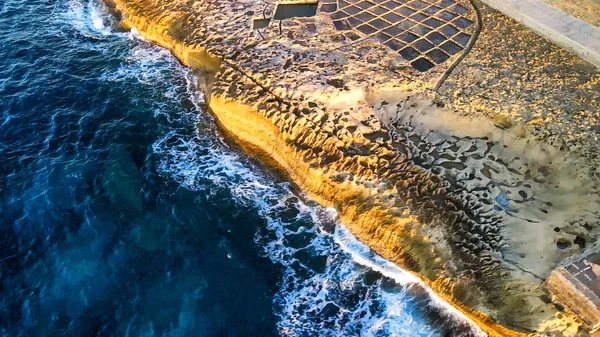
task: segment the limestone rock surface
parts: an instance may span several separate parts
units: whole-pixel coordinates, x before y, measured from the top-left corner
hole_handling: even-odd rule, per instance
[[[253,18],[270,16],[275,8],[259,0],[222,1],[214,0],[107,0],[127,28],[134,27],[147,39],[171,50],[181,61],[196,71],[210,108],[222,129],[248,152],[283,173],[311,199],[338,210],[341,220],[357,237],[381,255],[423,278],[435,291],[481,325],[492,336],[515,336],[532,333],[555,336],[585,333],[571,316],[556,318],[557,308],[550,303],[542,282],[563,258],[579,253],[600,234],[600,202],[593,146],[575,126],[544,127],[554,114],[535,110],[550,104],[559,96],[546,97],[550,102],[536,103],[540,93],[553,92],[554,85],[537,85],[559,75],[540,72],[535,79],[524,65],[507,74],[500,71],[506,64],[491,58],[489,41],[500,37],[483,27],[482,36],[489,35],[478,50],[478,44],[445,83],[440,82],[461,54],[427,72],[416,71],[410,63],[374,38],[357,32],[358,39],[335,28],[331,16],[323,11],[309,18],[293,18],[271,23],[264,29],[252,30]],[[584,107],[597,114],[600,102],[592,93],[599,88],[598,73],[566,54],[536,38],[528,37],[555,59],[582,69],[565,76],[580,95],[571,107]],[[561,132],[573,134],[579,147],[570,152],[552,140],[561,139]],[[483,6],[483,15],[495,20],[501,16]],[[518,50],[519,38],[507,36],[512,44],[508,50]],[[513,30],[522,28],[502,17]],[[466,9],[473,3],[460,1]],[[561,239],[568,243],[565,247],[557,244]],[[530,85],[538,91],[527,92]],[[519,88],[517,97],[511,90]]]

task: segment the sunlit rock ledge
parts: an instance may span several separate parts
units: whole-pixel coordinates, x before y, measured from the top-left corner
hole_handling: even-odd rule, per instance
[[[598,130],[581,130],[583,125],[597,120],[600,102],[593,96],[600,84],[598,71],[523,29],[515,23],[480,5],[480,12],[468,1],[423,1],[411,15],[424,15],[413,22],[435,19],[433,30],[423,23],[420,31],[385,32],[397,19],[392,16],[366,27],[336,14],[346,5],[344,1],[321,0],[314,16],[274,20],[297,12],[291,7],[277,14],[276,7],[261,1],[107,0],[126,28],[135,28],[148,40],[171,50],[182,62],[195,70],[211,111],[224,132],[250,154],[282,172],[310,198],[323,205],[334,207],[353,234],[382,256],[414,273],[454,306],[478,323],[491,336],[545,335],[584,336],[588,333],[576,317],[555,307],[542,282],[562,260],[581,253],[596,242],[599,231],[599,203],[593,138]],[[378,18],[394,13],[393,1],[378,1],[379,5],[347,1]],[[542,107],[549,105],[554,109],[590,111],[593,116],[563,120]],[[561,70],[539,63],[528,65],[528,59],[562,61]],[[456,6],[442,19],[432,9]],[[441,29],[451,23],[457,31],[444,36]],[[414,44],[428,38],[432,47]],[[429,34],[443,34],[436,42]],[[527,93],[513,91],[524,86]],[[575,97],[566,104],[564,96]]]

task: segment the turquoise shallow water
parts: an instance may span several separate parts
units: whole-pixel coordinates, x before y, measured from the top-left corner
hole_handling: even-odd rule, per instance
[[[210,116],[202,109],[202,94],[196,90],[194,77],[167,52],[146,42],[134,32],[119,31],[108,13],[98,2],[85,0],[4,0],[0,5],[0,215],[0,336],[473,336],[478,331],[436,299],[407,274],[372,253],[336,222],[334,212],[303,201],[289,187],[223,142]]]

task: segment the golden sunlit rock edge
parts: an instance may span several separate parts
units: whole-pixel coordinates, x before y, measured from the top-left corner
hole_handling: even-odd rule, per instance
[[[443,177],[415,165],[393,140],[393,126],[399,114],[418,116],[425,110],[448,118],[442,108],[425,95],[429,83],[426,78],[409,83],[400,81],[391,84],[379,82],[369,85],[338,84],[334,75],[327,87],[347,87],[322,97],[310,97],[309,93],[321,88],[318,84],[313,89],[301,83],[295,88],[307,95],[285,94],[258,66],[254,69],[238,59],[243,52],[261,44],[248,38],[243,49],[231,48],[221,42],[224,34],[215,27],[227,26],[221,18],[208,14],[223,10],[202,1],[164,4],[157,0],[105,0],[126,29],[135,28],[144,38],[171,51],[184,64],[196,72],[208,106],[223,131],[246,151],[264,163],[281,171],[310,198],[323,206],[336,208],[341,220],[358,239],[382,256],[416,275],[441,297],[475,322],[491,336],[523,336],[528,334],[557,332],[567,336],[584,333],[570,315],[562,315],[556,320],[556,308],[543,300],[547,295],[538,279],[526,270],[506,266],[501,257],[505,249],[496,223],[511,223],[482,210],[478,200],[453,189]],[[518,129],[499,134],[497,141],[524,147],[536,146],[552,152],[542,145],[531,145]],[[469,123],[487,137],[486,130],[494,128],[483,121]],[[528,162],[528,169],[540,169],[542,160]],[[420,123],[434,130],[435,122],[426,120]],[[238,4],[251,6],[249,0]],[[290,72],[290,76],[299,76],[298,72]],[[592,205],[597,200],[585,200]]]

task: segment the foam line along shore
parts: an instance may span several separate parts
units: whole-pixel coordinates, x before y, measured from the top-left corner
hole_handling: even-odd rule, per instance
[[[172,51],[183,63],[196,71],[200,85],[206,93],[208,105],[222,129],[248,153],[282,172],[311,199],[324,206],[336,208],[341,220],[356,237],[380,255],[412,272],[442,297],[493,335],[515,335],[569,327],[570,322],[555,318],[556,309],[544,302],[543,278],[563,257],[551,240],[544,242],[533,236],[535,229],[520,236],[517,229],[534,222],[536,229],[554,237],[547,208],[551,197],[550,181],[566,177],[572,183],[555,188],[575,193],[591,211],[598,203],[597,195],[586,190],[594,185],[586,181],[586,165],[565,165],[572,159],[544,144],[510,130],[494,128],[491,121],[484,119],[459,119],[456,129],[434,122],[455,118],[426,94],[435,71],[423,74],[407,72],[400,75],[388,65],[396,61],[381,45],[368,43],[345,46],[327,18],[281,21],[286,34],[273,30],[266,37],[250,30],[247,25],[254,14],[260,13],[263,5],[253,1],[220,4],[197,2],[191,7],[181,1],[166,5],[158,2],[108,1],[119,15],[123,27],[137,29],[145,38]],[[491,168],[482,162],[476,164],[482,173],[472,172],[461,162],[443,159],[453,156],[439,151],[466,153],[476,161],[484,157],[499,164]],[[598,213],[582,211],[574,204],[565,204],[563,217],[574,215],[580,221],[595,221]],[[530,214],[512,201],[518,195],[536,205],[536,211]],[[556,163],[556,175],[544,174],[547,162]],[[528,189],[545,198],[529,198]],[[528,149],[543,149],[541,156]],[[531,171],[541,172],[539,177],[529,176]],[[463,124],[478,128],[461,130]],[[585,234],[590,239],[597,234],[593,231]],[[540,241],[532,246],[524,239]],[[538,186],[526,180],[538,180]],[[528,155],[522,159],[517,153]]]
[[[121,30],[100,1],[78,0],[43,1],[7,0],[0,10],[1,44],[0,56],[10,66],[0,69],[0,161],[0,212],[1,270],[0,336],[134,335],[155,336],[267,336],[338,335],[431,337],[436,336],[474,336],[481,332],[430,295],[413,276],[386,271],[381,258],[357,241],[337,220],[336,212],[304,200],[292,187],[225,142],[206,109],[195,72],[184,66],[167,50],[149,43],[135,30]],[[32,21],[25,30],[21,23],[26,19]]]

